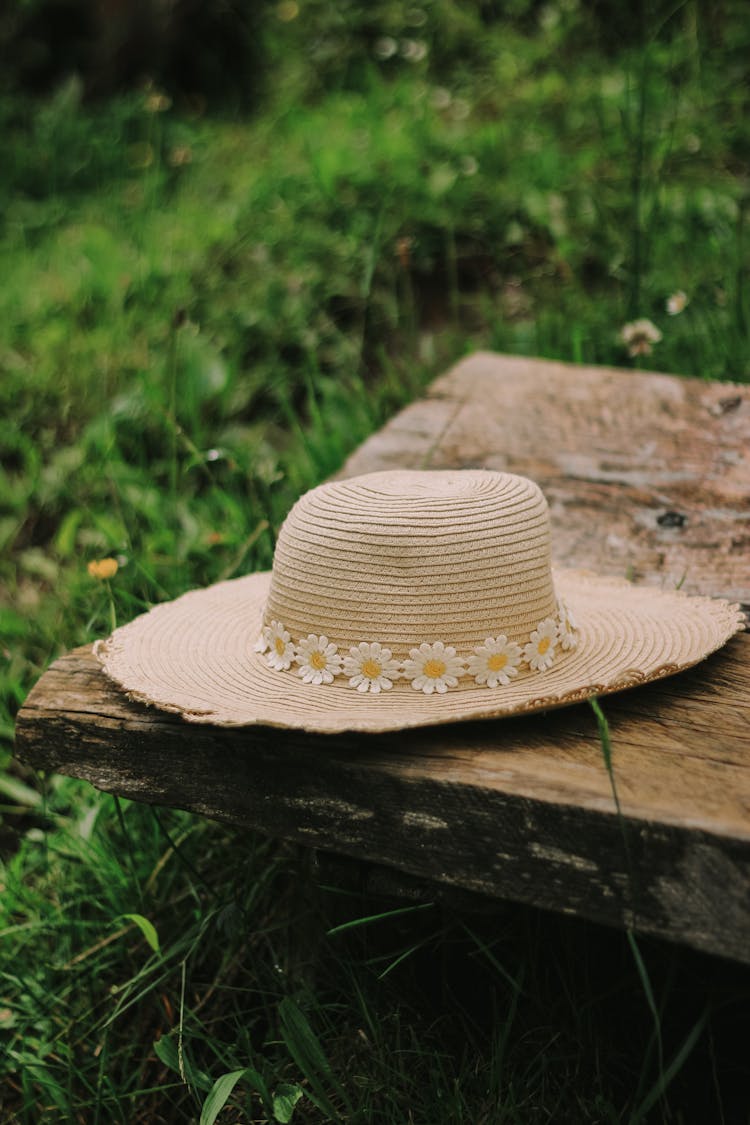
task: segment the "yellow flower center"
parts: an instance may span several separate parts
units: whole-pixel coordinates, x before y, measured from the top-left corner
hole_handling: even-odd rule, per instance
[[[324,670],[327,662],[324,653],[319,650],[315,650],[311,655],[309,659],[310,666],[317,670]]]
[[[490,671],[495,672],[499,671],[505,667],[508,661],[507,653],[495,653],[490,656],[487,663]]]
[[[89,562],[87,567],[88,573],[91,577],[101,580],[107,580],[113,577],[117,573],[118,565],[116,559],[110,557],[99,560],[93,560]]]
[[[285,645],[283,639],[279,636],[277,636],[274,641],[274,646],[278,654],[278,655],[282,656],[285,651]]]
[[[370,679],[377,679],[382,673],[382,665],[372,658],[369,658],[362,662],[361,671],[364,676]]]
[[[431,679],[438,679],[446,672],[446,665],[442,660],[432,658],[426,661],[423,668],[424,675]]]
[[[545,636],[539,641],[538,646],[538,651],[540,655],[544,655],[548,650],[550,646],[551,642],[551,637]]]

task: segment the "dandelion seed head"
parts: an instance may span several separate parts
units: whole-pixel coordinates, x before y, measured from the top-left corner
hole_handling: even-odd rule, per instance
[[[662,340],[662,332],[648,318],[640,318],[624,325],[620,331],[620,339],[627,349],[628,353],[631,357],[651,354],[653,350],[653,345]]]

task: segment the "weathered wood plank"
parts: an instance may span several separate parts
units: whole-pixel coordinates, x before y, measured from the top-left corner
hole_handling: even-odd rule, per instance
[[[551,503],[554,557],[562,565],[586,566],[599,572],[681,587],[689,592],[724,596],[748,605],[750,598],[750,387],[659,374],[566,364],[478,352],[434,382],[425,398],[407,407],[352,455],[341,474],[346,476],[390,467],[484,467],[524,474],[539,482]]]
[[[18,755],[35,766],[84,778],[97,787],[136,799],[178,807],[453,885],[637,928],[750,963],[750,636],[742,635],[705,665],[684,674],[680,690],[666,680],[605,700],[613,740],[615,777],[623,818],[618,818],[592,712],[581,706],[511,721],[459,725],[386,736],[316,737],[263,729],[231,730],[185,724],[172,716],[128,702],[102,675],[88,649],[80,650],[56,662],[31,693],[18,726]],[[731,686],[735,703],[725,709],[721,694]]]
[[[392,735],[321,737],[255,728],[243,731],[184,724],[176,717],[131,703],[102,674],[87,648],[56,661],[31,693],[17,723],[17,753],[34,766],[85,778],[101,789],[144,801],[180,807],[449,885],[633,927],[750,963],[750,635],[744,634],[689,673],[606,699],[621,815],[616,810],[592,711],[585,705],[510,721],[456,725]],[[581,368],[510,357],[476,355],[458,365],[358,451],[343,469],[347,475],[395,465],[446,467],[485,465],[529,474],[541,483],[551,502],[555,559],[560,563],[673,584],[750,603],[750,389],[644,373]]]

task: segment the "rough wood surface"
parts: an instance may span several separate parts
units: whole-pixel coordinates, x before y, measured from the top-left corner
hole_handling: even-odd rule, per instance
[[[102,789],[144,801],[176,806],[443,883],[643,930],[750,963],[750,635],[744,634],[691,672],[603,700],[612,733],[615,778],[621,813],[616,810],[592,711],[585,705],[515,720],[459,725],[385,736],[315,737],[261,729],[246,731],[187,725],[172,716],[130,702],[103,677],[88,648],[57,660],[31,693],[17,723],[17,754],[36,767],[83,777]],[[555,556],[558,562],[671,583],[684,577],[686,588],[750,602],[748,554],[750,503],[750,392],[744,388],[637,373],[574,367],[478,354],[436,382],[427,399],[407,408],[357,452],[344,469],[350,474],[393,465],[506,467],[536,477],[551,500]]]
[[[518,720],[457,725],[399,735],[315,737],[256,728],[246,731],[187,725],[174,717],[127,701],[101,673],[88,648],[57,660],[29,696],[18,726],[18,755],[37,767],[85,778],[97,787],[135,799],[179,807],[461,887],[636,928],[750,963],[750,636],[743,634],[702,666],[675,678],[604,700],[612,735],[615,780],[623,818],[617,816],[592,711],[585,705]]]
[[[550,501],[554,558],[562,565],[586,566],[598,572],[680,587],[689,592],[723,596],[750,604],[750,387],[660,374],[564,364],[478,352],[435,381],[425,397],[406,408],[355,452],[341,473],[346,476],[390,467],[484,467],[526,474],[539,483]]]

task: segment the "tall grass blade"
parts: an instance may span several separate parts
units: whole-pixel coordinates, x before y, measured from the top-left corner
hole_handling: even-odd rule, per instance
[[[434,903],[428,902],[400,908],[351,920],[333,927],[326,932],[329,937],[333,936],[351,929],[388,919],[413,913],[434,907]]]
[[[632,928],[635,922],[636,912],[636,905],[638,900],[637,885],[637,879],[630,849],[626,823],[622,813],[614,772],[611,736],[608,722],[597,699],[593,697],[588,700],[596,718],[603,758],[609,781],[622,838],[625,863],[628,877],[627,894],[629,898],[628,909],[629,913],[628,928]]]
[[[327,1089],[329,1086],[348,1106],[348,1100],[342,1088],[334,1077],[327,1057],[318,1039],[304,1014],[294,999],[286,996],[279,1005],[279,1014],[282,1038],[292,1058],[310,1085],[309,1097],[332,1121],[338,1122],[341,1116],[330,1099]]]
[[[653,1019],[655,1037],[657,1046],[659,1074],[659,1082],[663,1083],[664,1077],[663,1042],[662,1038],[661,1019],[654,995],[649,975],[634,933],[628,929],[627,939],[633,955],[641,984]]]
[[[629,1125],[640,1125],[646,1120],[646,1116],[654,1106],[664,1095],[670,1084],[682,1068],[694,1049],[707,1024],[709,1012],[708,1006],[693,1026],[672,1060],[647,1095],[634,1111],[630,1118]]]
[[[424,945],[423,941],[413,945],[400,953],[378,976],[378,980],[383,980],[405,960]]]

